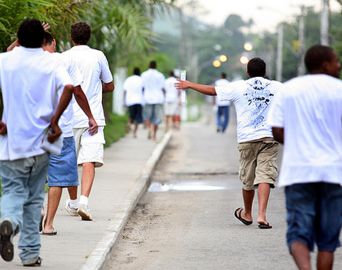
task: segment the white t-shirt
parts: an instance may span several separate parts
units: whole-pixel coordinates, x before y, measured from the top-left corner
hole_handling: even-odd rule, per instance
[[[255,77],[247,80],[243,80],[232,82],[226,85],[215,87],[218,99],[223,100],[231,101],[234,103],[237,115],[237,138],[239,143],[260,139],[266,137],[273,137],[272,134],[271,128],[266,121],[269,108],[275,93],[282,88],[282,84],[276,81],[272,81],[261,77]]]
[[[164,102],[164,94],[162,89],[163,89],[165,81],[165,79],[164,75],[155,69],[148,69],[147,71],[143,72],[141,76],[143,81],[144,91],[144,100],[146,104],[163,104]]]
[[[279,182],[280,187],[298,183],[325,182],[342,184],[342,81],[327,75],[307,75],[293,79],[283,85],[286,90],[277,94],[270,110],[268,121],[272,127],[284,127],[284,148],[282,164]]]
[[[85,45],[77,45],[62,54],[65,56],[73,60],[80,71],[81,72],[83,81],[81,86],[87,98],[93,115],[98,125],[103,127],[105,124],[105,119],[102,104],[102,82],[109,83],[113,81],[113,79],[106,57],[101,51],[93,49]],[[74,128],[81,128],[88,127],[88,118],[76,102],[73,105],[74,113],[73,122]]]
[[[13,160],[30,157],[42,154],[46,152],[41,148],[41,144],[45,129],[50,125],[50,121],[58,103],[58,92],[66,85],[72,85],[72,81],[62,63],[51,54],[42,50],[41,48],[35,49],[26,48],[21,46],[16,48],[9,52],[0,54],[0,87],[2,90],[4,105],[4,110],[2,120],[7,126],[7,135],[0,135],[0,160]]]
[[[132,75],[126,79],[123,86],[124,90],[126,93],[125,102],[126,106],[130,106],[136,104],[143,104],[143,84],[142,79],[140,76],[136,75]]]
[[[170,77],[165,80],[165,88],[164,86],[165,92],[165,102],[168,103],[177,103],[179,102],[180,94],[179,90],[176,88],[175,84],[178,82],[176,78],[174,77]]]
[[[220,100],[216,95],[215,102],[216,100],[216,105],[219,106],[228,106],[232,103],[230,101],[226,100]],[[230,82],[226,79],[222,79],[224,78],[217,80],[215,83],[215,85],[216,87],[228,85],[229,83]]]
[[[58,53],[54,53],[53,55],[59,59],[64,65],[73,83],[73,86],[77,86],[81,85],[82,81],[83,81],[82,76],[74,61],[70,58],[65,56],[64,54]],[[60,119],[58,123],[63,133],[63,137],[69,137],[73,136],[73,108],[74,98],[73,98],[66,109],[65,110]],[[59,99],[62,93],[60,90],[59,95]]]

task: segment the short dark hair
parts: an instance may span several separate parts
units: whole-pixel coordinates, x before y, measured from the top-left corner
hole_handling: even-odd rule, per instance
[[[266,65],[264,61],[260,58],[253,58],[248,62],[247,67],[247,72],[250,77],[264,77],[266,73]]]
[[[139,67],[134,67],[133,72],[134,75],[138,75],[138,77],[141,73],[141,72]]]
[[[322,68],[323,63],[328,62],[329,62],[333,59],[334,55],[334,53],[333,49],[327,46],[321,45],[315,45],[311,47],[307,50],[307,51],[304,58],[305,65],[308,72],[311,73],[318,70]]]
[[[44,38],[43,45],[48,45],[52,44],[52,43],[54,39],[54,38],[49,32],[45,32],[44,34]]]
[[[157,67],[157,64],[155,60],[152,60],[149,65],[149,68],[154,69],[158,68]]]
[[[80,22],[73,24],[71,27],[71,37],[73,42],[80,45],[86,45],[90,39],[91,33],[91,26],[84,22]]]
[[[25,19],[20,25],[17,34],[18,40],[21,46],[29,48],[40,48],[42,45],[44,38],[44,32],[45,32],[41,22],[39,20],[35,19]]]
[[[174,71],[172,69],[169,73],[170,78],[171,77],[175,77]]]
[[[224,79],[227,77],[227,74],[224,72],[221,73],[221,78]]]

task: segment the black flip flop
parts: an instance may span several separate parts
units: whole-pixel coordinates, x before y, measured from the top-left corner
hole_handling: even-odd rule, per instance
[[[247,226],[252,224],[253,222],[254,221],[249,221],[241,217],[241,214],[243,210],[243,208],[237,208],[234,213],[234,216],[239,220],[245,225],[247,225]]]
[[[271,229],[272,227],[268,222],[264,223],[265,222],[258,222],[258,228],[261,229]]]

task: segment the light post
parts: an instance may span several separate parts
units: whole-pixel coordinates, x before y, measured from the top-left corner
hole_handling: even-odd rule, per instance
[[[281,82],[282,80],[282,72],[283,54],[283,23],[280,23],[278,26],[277,33],[278,31],[277,38],[277,46],[276,63],[276,80]]]
[[[329,0],[321,0],[322,4],[321,17],[320,39],[322,45],[330,46],[329,45]]]

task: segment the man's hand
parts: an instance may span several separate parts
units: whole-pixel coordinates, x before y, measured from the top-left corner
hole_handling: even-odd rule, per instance
[[[189,82],[187,81],[182,80],[178,80],[178,81],[179,82],[175,83],[175,87],[179,90],[183,90],[189,88]]]
[[[89,133],[91,136],[96,134],[98,131],[98,127],[97,123],[94,118],[89,118],[89,123],[88,121],[89,127]]]
[[[42,24],[44,31],[48,31],[46,30],[50,29],[50,25],[48,23],[42,22]]]
[[[5,123],[1,121],[0,122],[0,135],[6,135],[7,133],[7,127]]]
[[[51,122],[50,129],[49,128],[48,138],[47,138],[50,143],[53,143],[61,136],[62,132],[59,126],[58,125],[58,124]]]

